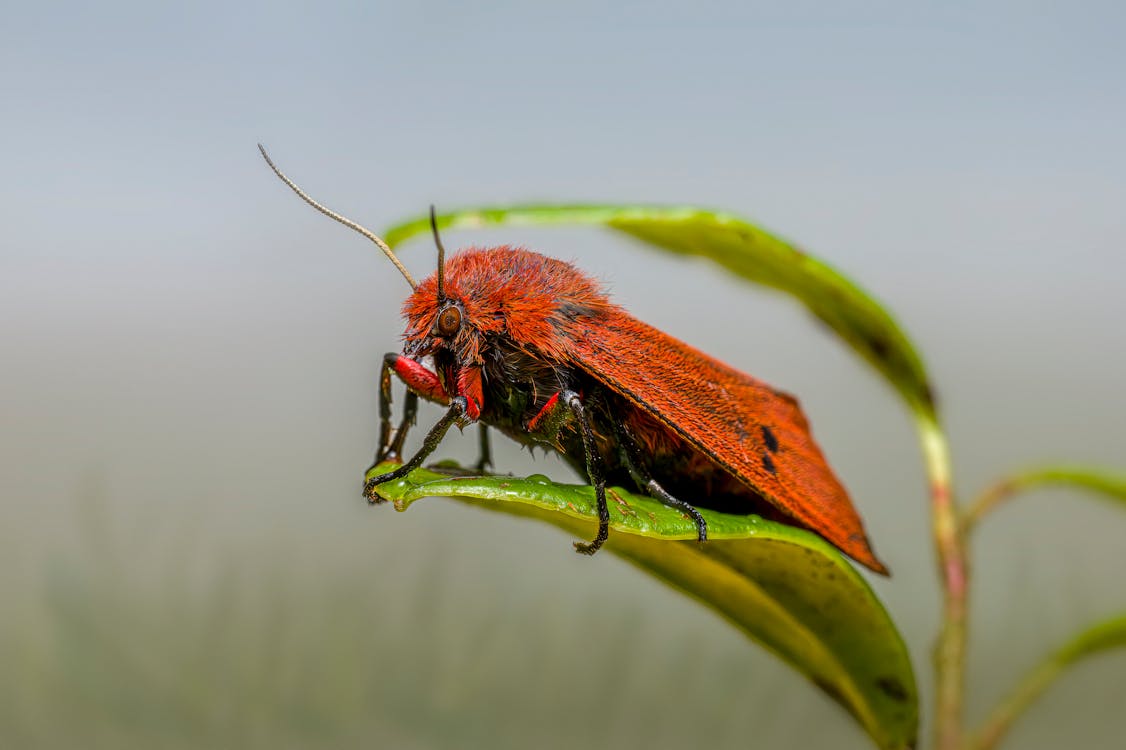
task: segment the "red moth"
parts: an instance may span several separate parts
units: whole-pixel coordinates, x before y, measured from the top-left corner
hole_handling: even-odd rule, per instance
[[[288,186],[318,210],[369,237],[394,263],[414,289],[402,307],[407,323],[403,353],[385,355],[380,391],[381,436],[376,461],[399,460],[408,425],[414,422],[419,397],[448,406],[445,415],[431,428],[420,451],[398,469],[369,479],[363,491],[368,500],[379,503],[378,485],[406,476],[433,452],[451,426],[480,422],[524,444],[554,449],[595,487],[600,524],[594,541],[574,544],[579,552],[594,554],[608,538],[607,484],[631,485],[695,519],[700,541],[707,540],[707,525],[694,505],[732,512],[765,514],[810,529],[868,568],[886,575],[887,569],[873,553],[856,510],[814,441],[797,400],[640,321],[612,302],[595,281],[568,263],[514,247],[470,248],[445,260],[432,209],[431,217],[439,252],[437,273],[417,284],[381,238],[314,201],[279,171],[263,150],[267,163]],[[396,431],[391,428],[391,372],[408,386],[403,419]],[[487,442],[482,431],[482,465],[488,462]]]

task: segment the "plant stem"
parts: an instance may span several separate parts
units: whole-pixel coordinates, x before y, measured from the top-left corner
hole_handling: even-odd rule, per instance
[[[1065,668],[1068,662],[1058,655],[1054,655],[1040,664],[1022,679],[1015,689],[994,710],[990,717],[967,746],[973,750],[989,750],[995,747],[1013,723],[1032,702],[1039,697]]]
[[[1081,658],[1101,650],[1126,646],[1126,617],[1119,617],[1090,627],[1028,672],[965,744],[971,750],[992,750],[1002,739],[1016,720],[1049,686],[1069,665]],[[1019,491],[1047,485],[1061,485],[1085,489],[1119,501],[1126,501],[1126,477],[1090,467],[1072,466],[1043,466],[1018,472],[991,485],[978,498],[961,516],[960,534],[963,544],[984,517]]]
[[[934,415],[928,413],[918,415],[917,421],[930,487],[932,506],[932,521],[938,562],[943,589],[943,622],[933,654],[936,680],[935,715],[935,750],[958,750],[963,742],[964,672],[966,655],[968,564],[961,525],[952,492],[949,450],[946,438]]]
[[[999,481],[989,487],[979,495],[977,499],[968,507],[961,519],[963,537],[968,537],[981,519],[999,505],[1005,501],[1019,489],[1018,480],[1010,478]]]
[[[1078,634],[1045,659],[1021,679],[1013,690],[995,709],[967,745],[971,750],[990,750],[997,745],[1014,722],[1051,684],[1068,667],[1081,660],[1109,650],[1126,648],[1126,615],[1119,615],[1090,626]]]
[[[1037,467],[1015,473],[997,482],[984,491],[962,516],[962,536],[967,537],[984,517],[1019,491],[1055,485],[1083,489],[1120,502],[1126,502],[1126,476],[1091,467],[1060,465]]]

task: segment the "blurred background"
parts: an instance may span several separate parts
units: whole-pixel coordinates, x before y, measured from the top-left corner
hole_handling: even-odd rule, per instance
[[[1045,458],[1126,467],[1126,294],[1126,46],[1126,15],[1116,3],[789,3],[785,9],[738,2],[600,4],[583,0],[560,5],[443,3],[25,3],[6,7],[0,41],[3,116],[0,282],[0,665],[0,746],[21,747],[868,747],[860,729],[827,697],[712,614],[607,554],[581,559],[557,529],[433,499],[402,513],[365,506],[358,491],[376,441],[376,382],[382,354],[398,349],[405,283],[371,245],[304,206],[270,174],[254,147],[259,140],[310,194],[377,231],[434,203],[441,207],[528,200],[693,203],[736,211],[828,260],[882,299],[915,339],[933,373],[952,440],[957,486],[966,500],[1001,473]],[[446,245],[515,242],[574,262],[601,278],[635,315],[801,397],[821,444],[850,489],[894,578],[872,582],[908,639],[928,710],[938,596],[920,455],[905,409],[879,380],[787,297],[742,285],[705,261],[668,257],[596,229],[512,229],[447,235]],[[1065,492],[1042,492],[992,517],[976,540],[969,706],[975,721],[1044,653],[1085,624],[1126,608],[1126,519],[1118,509]],[[1125,729],[1126,653],[1077,667],[1015,729],[1012,748],[1116,747]],[[495,445],[498,467],[574,481],[566,466]],[[424,240],[404,247],[403,260],[420,277],[433,269],[433,248]],[[448,436],[441,456],[474,459],[476,436]]]

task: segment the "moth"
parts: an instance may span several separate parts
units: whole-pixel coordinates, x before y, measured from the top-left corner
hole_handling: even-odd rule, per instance
[[[313,207],[374,241],[399,270],[413,289],[402,306],[406,325],[402,352],[385,354],[380,379],[380,440],[375,462],[402,461],[400,467],[367,480],[363,494],[372,502],[380,502],[379,485],[407,476],[432,454],[451,427],[479,423],[525,445],[555,451],[594,487],[600,524],[594,540],[574,543],[578,552],[593,555],[608,539],[610,518],[606,486],[631,486],[694,519],[699,541],[707,540],[707,524],[697,507],[767,515],[813,531],[871,570],[886,575],[888,570],[875,555],[855,507],[815,441],[797,399],[639,320],[613,301],[593,278],[566,262],[514,246],[470,248],[446,258],[432,207],[430,220],[439,256],[435,273],[417,283],[380,237],[310,198],[275,166],[263,148],[261,153],[279,178]],[[402,452],[408,428],[416,420],[419,398],[446,406],[446,412],[427,433],[420,450],[403,463]],[[406,384],[402,421],[392,428],[392,375]],[[482,467],[488,460],[487,433],[482,432]]]

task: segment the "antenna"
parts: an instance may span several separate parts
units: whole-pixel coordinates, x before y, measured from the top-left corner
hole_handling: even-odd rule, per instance
[[[441,241],[439,234],[435,209],[434,205],[430,204],[430,223],[433,235],[438,251],[437,276],[437,296],[440,302],[445,300],[444,277],[445,249]]]
[[[277,176],[296,193],[299,197],[318,211],[367,237],[379,247],[401,273],[413,290],[417,287],[417,283],[398,259],[384,240],[357,223],[331,210],[311,198],[283,173],[274,163],[262,145],[257,145],[264,159]],[[441,289],[441,276],[439,276],[439,289]]]

